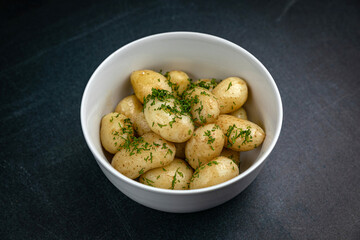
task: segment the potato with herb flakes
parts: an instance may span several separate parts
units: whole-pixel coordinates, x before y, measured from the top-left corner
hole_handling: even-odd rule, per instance
[[[222,153],[221,151],[220,156],[223,156],[228,158],[232,160],[239,166],[240,164],[240,152],[232,150],[232,149],[223,148]]]
[[[235,111],[244,105],[247,99],[248,95],[248,90],[246,82],[242,79],[237,77],[229,77],[220,82],[213,90],[212,92],[217,98],[218,102],[220,106],[220,111],[223,115],[223,113],[229,113]]]
[[[216,79],[212,78],[213,79],[200,79],[194,82],[194,86],[195,84],[196,86],[204,88],[210,91],[210,92],[216,87],[218,83],[217,84]]]
[[[144,106],[144,112],[145,118],[152,131],[167,140],[172,142],[179,143],[187,141],[191,136],[194,130],[194,126],[191,119],[190,115],[184,111],[180,102],[180,101],[167,91],[165,90],[161,90],[153,89],[152,94],[147,96]]]
[[[229,148],[236,151],[248,151],[253,149],[261,145],[265,137],[265,132],[261,127],[254,123],[247,120],[240,119],[236,117],[229,115],[220,115],[216,122],[222,130],[225,136],[226,142],[224,147]]]
[[[159,73],[151,70],[140,70],[132,72],[132,73],[130,78],[132,86],[134,90],[136,96],[142,104],[144,102],[144,98],[148,95],[152,93],[152,88],[157,89],[163,89],[172,92],[172,90],[167,81],[166,77]]]
[[[241,119],[248,120],[246,110],[242,107],[237,110],[233,112],[232,112],[228,114],[231,115]]]
[[[155,187],[166,189],[179,190],[183,190],[188,189],[189,184],[191,178],[193,174],[193,171],[184,160],[179,159],[175,159],[171,163],[163,167],[156,168],[148,171],[139,177],[139,182],[143,183],[143,184]]]
[[[190,139],[186,144],[185,148],[185,152],[186,158],[190,166],[195,169],[199,167],[200,165],[205,164],[216,157],[219,156],[224,146],[225,138],[223,133],[219,126],[214,124],[207,124],[196,129],[193,135]]]
[[[165,77],[170,81],[169,86],[170,84],[173,91],[173,93],[180,96],[187,88],[190,83],[189,78],[189,77],[185,72],[173,70],[175,71],[166,72]]]
[[[154,133],[147,133],[140,137],[136,138],[131,142],[129,141],[125,142],[124,147],[119,150],[114,156],[112,160],[111,165],[118,171],[129,178],[134,179],[138,177],[144,173],[152,169],[168,165],[174,160],[176,150],[174,144],[169,142],[162,138],[158,135]]]
[[[146,133],[151,132],[151,130],[146,121],[145,118],[143,111],[143,106],[140,101],[139,101],[135,95],[130,95],[119,102],[114,111],[122,114],[130,118],[134,128],[138,135],[141,136]]]
[[[214,159],[206,164],[199,167],[195,171],[192,178],[191,177],[189,188],[192,189],[196,189],[208,187],[216,185],[227,181],[239,175],[239,169],[237,165],[231,159],[221,156]]]
[[[133,128],[131,122],[129,118],[122,114],[113,112],[106,115],[102,118],[100,129],[100,139],[103,147],[110,153],[114,154],[119,151],[119,148],[125,143],[125,139],[130,139],[134,136]]]
[[[220,113],[219,105],[215,96],[209,91],[203,88],[199,87],[195,87],[186,91],[184,94],[185,99],[189,101],[191,105],[191,112],[194,122],[198,125],[204,125],[208,123],[212,123],[216,121]]]

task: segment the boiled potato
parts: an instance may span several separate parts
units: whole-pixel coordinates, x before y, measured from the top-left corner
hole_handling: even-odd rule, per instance
[[[232,112],[228,114],[231,115],[241,119],[248,120],[246,110],[242,107],[237,110],[233,112]]]
[[[194,173],[192,179],[191,177],[189,188],[192,189],[196,189],[208,187],[216,185],[227,181],[239,175],[239,167],[230,159],[222,156],[214,159],[206,164],[199,167]]]
[[[139,112],[141,113],[136,114],[131,117],[131,119],[133,123],[134,128],[138,135],[141,136],[145,134],[145,133],[149,133],[152,132],[150,127],[147,122],[145,118],[145,116],[143,112]]]
[[[191,112],[194,122],[198,125],[204,125],[207,123],[211,123],[215,122],[218,117],[220,113],[220,108],[215,96],[209,91],[203,88],[199,87],[194,88],[186,91],[184,97],[194,103],[191,107]]]
[[[146,133],[151,132],[151,130],[146,121],[145,118],[143,111],[143,106],[136,96],[134,95],[130,95],[119,102],[116,108],[115,107],[115,112],[121,113],[122,114],[130,118],[134,128],[138,135],[141,136]]]
[[[206,89],[210,91],[211,91],[216,87],[218,83],[217,84],[216,79],[200,79],[194,82],[195,85]]]
[[[179,71],[174,70],[169,72],[165,75],[172,84],[170,84],[172,88],[174,94],[179,95],[181,95],[187,88],[190,83],[189,78],[189,77],[185,72]]]
[[[127,146],[120,149],[114,156],[112,160],[111,165],[118,171],[129,178],[134,179],[138,177],[144,173],[152,169],[168,165],[174,160],[176,150],[174,144],[171,143],[162,138],[158,135],[153,133],[147,133],[141,137],[135,138],[133,142],[127,142]]]
[[[172,142],[179,143],[187,141],[191,136],[194,130],[194,126],[192,122],[191,117],[187,114],[183,114],[178,104],[176,99],[169,97],[171,98],[159,100],[155,97],[146,99],[146,104],[144,108],[144,112],[145,118],[152,131],[167,140]]]
[[[230,149],[224,148],[223,147],[222,153],[221,151],[220,156],[223,156],[228,158],[232,160],[239,166],[240,164],[240,152],[235,151]]]
[[[174,159],[170,164],[163,167],[153,169],[148,171],[139,177],[139,181],[144,184],[151,186],[165,189],[180,190],[188,189],[189,184],[191,178],[193,174],[193,170],[189,167],[185,161],[180,159]]]
[[[186,142],[182,142],[184,143],[174,143],[174,144],[176,148],[176,153],[175,157],[182,159],[183,159],[187,158],[185,156],[185,150]]]
[[[242,79],[237,77],[229,77],[220,82],[213,90],[212,92],[217,98],[220,108],[220,113],[229,113],[234,111],[240,108],[246,102],[248,95],[248,90],[246,82]]]
[[[121,100],[118,104],[115,109],[115,113],[116,112],[120,113],[130,118],[134,115],[139,113],[142,112],[143,108],[142,104],[141,103],[135,95],[130,95]]]
[[[224,135],[221,129],[217,125],[213,124],[207,124],[196,129],[193,135],[190,139],[186,144],[185,148],[185,152],[186,158],[191,167],[195,169],[199,167],[200,165],[205,164],[216,157],[220,155],[224,145],[225,139]]]
[[[237,151],[248,151],[253,149],[259,146],[263,141],[265,137],[265,132],[261,127],[254,123],[247,120],[240,119],[236,117],[229,115],[220,115],[216,123],[219,125],[223,132],[226,140],[225,147]]]
[[[132,139],[133,135],[133,128],[131,122],[131,120],[124,115],[119,113],[109,113],[102,118],[100,129],[100,139],[103,147],[110,153],[114,154],[119,151],[119,148],[125,143],[125,139]]]
[[[157,89],[163,89],[172,92],[172,90],[168,83],[166,77],[165,77],[161,74],[151,70],[140,70],[132,72],[130,79],[136,96],[142,104],[144,102],[144,98],[148,95],[152,93],[152,88]]]

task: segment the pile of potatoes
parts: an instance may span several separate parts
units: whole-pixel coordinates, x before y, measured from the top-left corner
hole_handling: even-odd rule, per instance
[[[247,120],[247,114],[243,106],[248,96],[248,87],[245,81],[238,77],[229,77],[218,83],[213,79],[203,79],[193,82],[185,72],[179,71],[171,71],[164,74],[150,70],[139,70],[132,73],[130,79],[135,94],[122,99],[116,107],[114,112],[108,114],[102,118],[100,130],[101,143],[105,150],[114,155],[111,164],[117,171],[130,178],[150,186],[167,189],[180,190],[204,188],[224,182],[239,175],[240,152],[252,150],[260,145],[266,136],[264,130],[253,122]]]

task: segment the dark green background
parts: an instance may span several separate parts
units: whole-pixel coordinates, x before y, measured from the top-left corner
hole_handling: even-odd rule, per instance
[[[360,140],[360,6],[359,1],[294,1],[168,1],[162,0],[141,2],[127,1],[7,1],[0,3],[0,92],[0,124],[1,128],[0,147],[0,239],[360,239]],[[242,193],[228,203],[207,211],[191,214],[168,214],[144,207],[127,198],[108,181],[97,165],[85,142],[81,131],[79,115],[80,102],[84,88],[93,71],[108,55],[129,42],[152,34],[178,30],[208,33],[225,38],[247,49],[265,65],[273,76],[281,93],[284,107],[284,119],[282,132],[279,141],[258,178]]]

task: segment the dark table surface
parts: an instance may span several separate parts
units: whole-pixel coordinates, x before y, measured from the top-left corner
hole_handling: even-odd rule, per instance
[[[1,3],[0,88],[0,122],[1,126],[0,147],[0,239],[210,239],[360,239],[360,95],[360,1],[298,1],[294,0],[284,1],[149,1],[145,2],[123,1],[39,1],[10,1]],[[170,214],[143,207],[126,197],[109,182],[98,167],[84,140],[80,126],[79,111],[83,90],[93,71],[112,52],[133,40],[156,33],[181,30],[208,33],[225,38],[243,47],[255,55],[268,69],[277,83],[284,104],[284,120],[281,136],[260,175],[247,189],[234,199],[216,208],[194,214]]]

